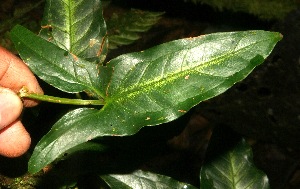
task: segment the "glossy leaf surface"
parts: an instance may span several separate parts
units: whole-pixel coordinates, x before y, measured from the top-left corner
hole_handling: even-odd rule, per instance
[[[102,13],[102,6],[100,0],[47,0],[46,3],[44,15],[42,22],[42,28],[40,35],[44,38],[55,44],[61,48],[75,55],[85,59],[92,60],[100,58],[103,61],[107,52],[106,26]]]
[[[11,38],[15,45],[21,57],[35,74],[48,83],[53,86],[63,91],[73,93],[77,92],[86,91],[99,97],[103,96],[99,90],[99,86],[101,86],[100,80],[98,76],[99,71],[97,65],[79,58],[73,55],[53,44],[39,37],[30,31],[25,28],[21,26],[17,25],[12,29],[11,34]]]
[[[67,150],[82,143],[101,136],[116,136],[132,135],[139,131],[142,127],[155,125],[171,121],[179,117],[201,101],[211,98],[223,92],[245,77],[269,55],[275,45],[281,38],[280,33],[259,31],[220,33],[186,39],[177,40],[137,53],[133,53],[120,56],[110,61],[105,69],[101,72],[100,77],[105,78],[102,83],[105,103],[102,109],[78,109],[68,113],[54,125],[50,132],[39,142],[29,162],[29,171],[34,172],[39,170],[57,158]]]
[[[242,141],[233,149],[218,157],[212,161],[207,163],[203,165],[200,176],[201,184],[200,189],[218,189],[220,188],[225,189],[269,189],[269,184],[267,176],[260,170],[256,168],[253,162],[253,158],[252,151],[249,145],[244,141]]]
[[[193,186],[188,184],[177,181],[169,177],[152,173],[139,170],[130,174],[116,175],[102,175],[101,177],[107,184],[111,189],[135,189],[139,188],[146,189],[175,189],[173,188],[180,189],[195,189],[197,188]]]

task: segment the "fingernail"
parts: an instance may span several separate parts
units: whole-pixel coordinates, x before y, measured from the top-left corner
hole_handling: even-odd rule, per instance
[[[0,130],[10,124],[18,118],[22,110],[22,103],[18,96],[12,92],[7,89],[0,89]]]

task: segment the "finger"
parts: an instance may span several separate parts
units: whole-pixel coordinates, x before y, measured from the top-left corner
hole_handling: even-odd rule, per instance
[[[24,62],[14,55],[5,49],[1,47],[0,48],[0,86],[7,88],[9,88],[16,92],[18,92],[24,85],[31,92],[38,93],[42,94],[43,92],[37,81],[35,77],[30,70],[24,63]],[[37,102],[33,100],[28,100],[28,99],[24,101],[24,105],[27,106],[33,106],[37,104]]]
[[[0,135],[0,155],[8,157],[18,157],[24,154],[29,148],[31,143],[31,139],[29,134],[25,129],[24,127],[20,121],[16,121],[12,123],[12,124],[1,130]]]
[[[21,99],[12,91],[8,89],[0,87],[0,130],[7,126],[16,120],[20,115],[22,111],[23,105]],[[1,146],[1,142],[0,144]]]

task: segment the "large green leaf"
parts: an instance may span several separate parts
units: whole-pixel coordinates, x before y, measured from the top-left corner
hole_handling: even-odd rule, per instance
[[[177,181],[169,177],[152,173],[139,170],[130,174],[126,174],[118,175],[114,174],[110,175],[102,175],[101,177],[107,184],[111,189],[138,189],[136,188],[145,189],[177,189],[195,189],[197,188],[193,186],[188,184]]]
[[[21,57],[35,74],[45,81],[57,88],[63,91],[72,93],[84,91],[99,97],[104,95],[99,90],[101,84],[100,80],[98,76],[100,71],[100,67],[88,61],[79,58],[73,55],[53,44],[39,37],[25,28],[21,26],[17,25],[12,29],[11,34],[11,38],[15,45]]]
[[[107,52],[107,40],[105,36],[106,34],[106,25],[102,13],[102,6],[100,0],[47,0],[46,3],[44,15],[42,22],[42,28],[40,35],[44,38],[64,49],[80,57],[91,60],[99,58],[103,61]]]
[[[200,102],[213,97],[223,92],[237,82],[244,78],[269,55],[275,45],[281,38],[280,33],[260,31],[248,31],[246,32],[235,32],[211,34],[194,38],[183,39],[163,44],[145,51],[120,56],[110,61],[100,75],[105,79],[102,84],[105,89],[105,104],[101,110],[91,109],[78,109],[70,112],[55,124],[49,133],[43,137],[36,147],[29,163],[29,170],[35,173],[69,149],[82,143],[101,136],[121,136],[134,134],[143,127],[160,124],[176,119]],[[112,78],[109,77],[111,73],[110,69],[113,70]]]
[[[269,184],[267,176],[260,170],[255,167],[253,163],[253,159],[252,151],[249,145],[243,140],[233,150],[229,151],[218,157],[210,162],[204,164],[201,170],[200,178],[201,180],[201,189],[257,189],[269,189]]]

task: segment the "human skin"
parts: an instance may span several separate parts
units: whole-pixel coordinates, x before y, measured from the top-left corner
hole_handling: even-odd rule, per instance
[[[0,155],[8,157],[16,157],[20,156],[26,152],[30,148],[31,139],[29,133],[25,129],[23,125],[20,120],[20,115],[24,107],[31,107],[37,105],[38,102],[29,99],[25,99],[21,100],[17,95],[18,91],[24,86],[30,91],[35,93],[44,94],[36,79],[32,73],[22,60],[17,57],[5,49],[0,46]]]

